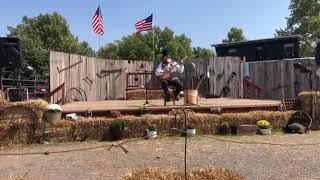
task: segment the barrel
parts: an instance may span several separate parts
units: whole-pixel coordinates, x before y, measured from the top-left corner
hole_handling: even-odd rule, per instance
[[[199,104],[198,91],[199,90],[185,90],[184,93],[184,104],[187,105],[197,105]]]

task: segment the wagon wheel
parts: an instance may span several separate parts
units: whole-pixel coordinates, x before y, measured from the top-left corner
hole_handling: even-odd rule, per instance
[[[66,94],[66,98],[65,99],[67,103],[79,101],[87,101],[87,98],[86,93],[83,89],[79,88],[72,88],[68,90]]]

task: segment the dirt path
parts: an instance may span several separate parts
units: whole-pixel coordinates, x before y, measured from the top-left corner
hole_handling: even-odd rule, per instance
[[[141,140],[124,146],[130,151],[125,155],[120,149],[116,148],[107,151],[103,148],[91,150],[68,153],[44,155],[12,156],[0,156],[0,179],[10,179],[10,177],[15,177],[25,175],[26,179],[116,179],[120,179],[131,170],[144,167],[168,167],[183,168],[184,144],[184,138],[163,138],[155,140]],[[236,169],[244,176],[248,179],[319,179],[320,175],[320,145],[289,146],[245,144],[240,144],[217,141],[211,139],[194,137],[188,143],[188,168],[204,168],[210,166],[217,166]],[[313,133],[306,135],[285,135],[263,136],[253,136],[221,137],[234,140],[280,143],[320,143],[320,133]],[[97,142],[90,142],[88,143],[75,143],[48,145],[32,145],[34,146],[8,148],[0,150],[0,153],[42,152],[59,150],[76,149],[106,144]]]

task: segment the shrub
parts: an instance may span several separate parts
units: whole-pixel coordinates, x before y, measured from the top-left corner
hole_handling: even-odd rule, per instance
[[[152,124],[150,126],[149,124],[148,130],[151,131],[156,131],[157,128],[156,125]]]
[[[231,133],[231,129],[229,123],[227,122],[223,122],[220,126],[220,134],[223,135],[227,135]]]
[[[146,105],[141,105],[139,108],[139,109],[141,113],[141,114],[146,113],[148,109]]]
[[[122,121],[120,121],[116,120],[118,121],[113,121],[110,125],[110,132],[111,140],[121,140],[123,137],[123,132],[125,129],[125,123]]]

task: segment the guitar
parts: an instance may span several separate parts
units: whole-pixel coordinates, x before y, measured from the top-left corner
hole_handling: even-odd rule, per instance
[[[177,65],[180,65],[184,63],[177,63],[171,67],[165,67],[163,75],[162,74],[161,79],[168,80],[170,80],[171,79],[172,71]],[[182,61],[188,58],[186,57],[185,57],[179,61]]]

